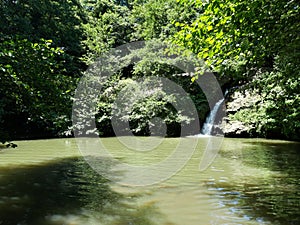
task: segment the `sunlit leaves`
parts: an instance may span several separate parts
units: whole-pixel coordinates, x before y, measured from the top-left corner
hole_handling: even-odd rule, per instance
[[[132,25],[130,22],[130,12],[128,7],[123,5],[119,5],[112,1],[107,0],[105,1],[82,1],[83,7],[88,9],[87,14],[88,20],[83,24],[84,32],[86,39],[82,42],[87,48],[87,52],[83,58],[82,58],[87,64],[91,64],[94,60],[102,54],[106,52],[111,48],[127,43],[130,39],[130,35],[132,31]]]
[[[203,9],[203,13],[199,14],[197,18],[189,25],[178,23],[174,23],[182,29],[175,35],[173,41],[188,48],[199,55],[199,57],[205,59],[206,63],[212,68],[220,72],[229,70],[231,64],[243,64],[236,62],[243,53],[247,63],[253,66],[257,65],[263,65],[266,59],[284,48],[284,44],[294,41],[297,37],[296,33],[300,31],[295,22],[299,20],[299,5],[293,1],[286,3],[283,1],[268,2],[260,0],[251,1],[219,0],[214,0],[208,2],[196,1],[196,7]],[[178,1],[183,5],[187,4],[185,0]],[[232,61],[229,63],[223,64],[226,61]],[[289,33],[282,33],[283,30]],[[286,21],[289,21],[289,26]]]
[[[286,138],[296,139],[299,132],[299,108],[299,92],[300,88],[299,71],[299,43],[300,24],[299,1],[283,1],[279,0],[271,1],[256,0],[250,1],[224,0],[200,1],[194,1],[193,8],[201,8],[202,12],[191,23],[174,22],[180,29],[173,39],[176,44],[186,47],[198,55],[213,70],[235,82],[232,86],[243,83],[256,88],[263,98],[261,107],[251,106],[238,112],[234,118],[246,123],[260,134],[265,134],[275,132]],[[179,0],[179,4],[186,6],[191,1]]]

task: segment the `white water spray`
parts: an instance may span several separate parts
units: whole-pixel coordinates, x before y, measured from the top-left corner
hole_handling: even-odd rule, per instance
[[[215,119],[220,107],[225,100],[225,96],[226,96],[228,92],[227,89],[224,95],[224,98],[220,99],[215,105],[211,111],[206,119],[205,123],[204,123],[200,133],[203,135],[211,135],[211,134],[213,127]]]

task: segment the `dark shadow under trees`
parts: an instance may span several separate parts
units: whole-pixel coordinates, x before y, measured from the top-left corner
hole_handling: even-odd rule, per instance
[[[109,180],[98,174],[90,168],[84,159],[75,157],[56,160],[40,165],[35,165],[23,167],[1,168],[0,185],[0,224],[11,225],[19,224],[40,225],[60,224],[65,222],[54,221],[55,216],[63,218],[70,215],[88,218],[89,215],[93,215],[98,221],[100,225],[107,219],[112,219],[115,224],[127,224],[130,222],[133,224],[153,224],[151,221],[152,216],[157,213],[151,206],[144,208],[134,208],[134,196],[121,194],[111,189]],[[109,171],[110,163],[107,159],[102,159],[104,170]],[[130,200],[130,204],[126,204],[126,200]],[[85,210],[87,213],[83,216]]]

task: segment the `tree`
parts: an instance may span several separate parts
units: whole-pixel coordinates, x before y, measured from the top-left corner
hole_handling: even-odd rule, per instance
[[[88,48],[88,53],[86,58],[88,65],[92,62],[99,56],[103,55],[111,48],[133,41],[154,39],[153,46],[157,43],[164,41],[171,35],[175,34],[177,28],[172,22],[177,16],[179,11],[186,11],[186,13],[182,13],[182,19],[187,18],[192,16],[194,11],[190,11],[186,9],[182,10],[175,1],[168,0],[168,1],[155,0],[145,1],[135,0],[124,4],[114,1],[83,1],[83,5],[89,12],[89,21],[85,26],[87,38],[85,42]],[[206,101],[201,101],[206,98],[199,89],[196,84],[191,84],[189,77],[172,76],[176,74],[183,72],[169,65],[162,63],[155,54],[140,54],[133,51],[130,57],[139,57],[143,58],[139,62],[127,65],[120,71],[112,76],[111,80],[101,83],[104,91],[100,96],[98,101],[97,126],[100,132],[100,135],[109,136],[114,134],[111,126],[112,110],[113,104],[122,89],[130,88],[137,89],[141,88],[137,83],[137,79],[155,76],[159,81],[159,77],[165,77],[177,83],[181,86],[197,100],[197,105],[199,110],[208,110]],[[129,116],[122,119],[128,119],[133,132],[138,135],[149,135],[152,122],[153,119],[159,117],[169,126],[168,135],[177,137],[180,133],[180,122],[188,124],[191,119],[183,116],[172,107],[175,101],[173,96],[158,88],[153,88],[154,92],[150,96],[143,92],[138,95],[142,98],[135,102],[133,106],[128,112]],[[203,115],[200,120],[204,120]],[[144,51],[148,51],[147,47]]]
[[[1,100],[0,103],[0,116],[1,130],[2,142],[15,138],[19,138],[54,135],[61,133],[70,125],[71,99],[71,94],[74,90],[76,86],[76,81],[80,75],[81,71],[85,67],[79,58],[84,53],[81,45],[82,35],[81,23],[84,19],[84,15],[80,5],[76,0],[66,0],[58,2],[50,0],[42,1],[23,0],[17,1],[7,0],[9,1],[1,1],[1,5],[0,12],[2,16],[0,23],[0,78],[2,87],[0,91]]]
[[[82,1],[82,7],[86,10],[87,14],[87,19],[83,25],[85,37],[86,37],[83,43],[86,47],[86,53],[83,58],[85,62],[89,65],[98,57],[102,54],[106,52],[110,49],[126,43],[130,41],[130,34],[133,32],[132,25],[129,20],[130,16],[130,11],[126,4],[122,4],[116,1],[107,0],[103,1]]]
[[[5,129],[12,137],[27,135],[35,135],[42,130],[45,134],[60,131],[67,128],[65,122],[69,120],[68,116],[71,104],[70,98],[68,94],[73,88],[73,82],[76,81],[63,73],[64,63],[64,52],[59,48],[53,48],[51,45],[51,40],[41,40],[36,43],[32,43],[26,39],[15,37],[1,42],[0,46],[1,50],[0,58],[1,62],[0,69],[0,76],[2,87],[0,92],[1,98],[1,127]]]
[[[295,22],[299,20],[299,4],[295,1],[286,2],[281,0],[271,1],[256,0],[252,1],[220,0],[214,0],[210,1],[196,1],[195,7],[199,8],[201,12],[198,16],[192,23],[186,22],[177,22],[176,25],[182,29],[175,35],[173,40],[178,44],[182,45],[193,51],[213,69],[223,75],[227,73],[236,71],[235,76],[240,77],[248,74],[253,75],[252,71],[259,67],[271,65],[276,55],[297,43],[299,30],[299,25]],[[178,0],[183,5],[187,4],[187,0]]]
[[[192,23],[179,21],[175,24],[182,29],[174,36],[173,41],[190,49],[194,52],[210,66],[212,70],[217,71],[220,76],[225,76],[232,86],[244,84],[243,88],[252,90],[261,96],[261,100],[251,107],[241,110],[231,117],[249,125],[261,136],[277,137],[300,140],[299,108],[300,103],[299,96],[300,85],[299,78],[299,40],[300,26],[298,22],[300,18],[300,7],[298,1],[284,1],[280,0],[270,1],[257,0],[249,1],[223,0],[214,0],[210,1],[196,1],[195,7],[199,8],[201,13]],[[178,0],[182,6],[189,3],[185,0]]]

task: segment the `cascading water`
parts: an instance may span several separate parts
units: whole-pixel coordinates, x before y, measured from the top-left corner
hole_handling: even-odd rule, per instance
[[[217,102],[211,111],[206,119],[205,123],[204,123],[200,133],[203,135],[211,135],[211,134],[213,127],[215,119],[220,107],[224,101],[225,99],[226,98],[222,98]],[[225,97],[226,96],[228,92],[227,89],[223,97]]]
[[[205,123],[203,125],[201,132],[201,134],[206,135],[211,135],[211,133],[214,123],[215,118],[218,111],[220,107],[224,100],[224,98],[220,100],[215,104],[215,105],[213,109],[209,114],[209,115],[206,119]]]

